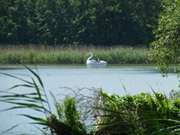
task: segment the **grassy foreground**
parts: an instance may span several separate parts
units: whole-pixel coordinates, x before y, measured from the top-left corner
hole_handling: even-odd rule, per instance
[[[180,96],[179,98],[180,91],[175,91],[171,93],[169,97],[161,93],[153,92],[153,94],[145,93],[134,95],[130,95],[120,96],[116,94],[111,95],[106,93],[101,90],[91,89],[85,89],[84,93],[81,93],[81,91],[76,92],[72,89],[67,88],[66,90],[72,90],[74,94],[66,96],[63,101],[59,99],[57,95],[53,94],[54,91],[48,91],[45,87],[43,82],[38,74],[30,68],[26,67],[28,71],[32,74],[30,77],[32,80],[25,80],[20,77],[12,75],[14,74],[0,73],[2,74],[18,80],[23,83],[15,85],[8,91],[0,91],[0,103],[9,103],[13,105],[12,107],[5,109],[6,111],[20,109],[28,109],[43,114],[39,116],[35,114],[22,111],[20,115],[33,120],[32,124],[37,124],[37,126],[41,126],[40,131],[45,135],[179,135],[180,131]],[[27,88],[31,88],[31,91],[27,91]],[[20,91],[19,87],[23,88]],[[93,93],[89,94],[90,90]],[[54,101],[52,104],[49,102]]]
[[[95,56],[101,59],[105,60],[110,64],[149,64],[150,62],[148,59],[147,55],[148,53],[148,49],[140,48],[130,48],[132,47],[125,48],[121,47],[105,48],[84,47],[73,48],[71,47],[66,48],[54,47],[47,47],[43,46],[39,47],[32,46],[26,47],[19,46],[15,46],[13,47],[1,47],[0,50],[0,64],[84,64],[88,56],[88,52],[93,52]]]

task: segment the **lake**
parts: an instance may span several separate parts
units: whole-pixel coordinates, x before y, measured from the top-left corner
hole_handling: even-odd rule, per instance
[[[152,89],[156,91],[160,91],[169,94],[170,90],[178,88],[178,80],[176,74],[170,74],[166,77],[162,77],[162,76],[154,67],[150,66],[109,66],[105,68],[88,68],[85,66],[38,66],[37,72],[41,77],[44,83],[47,90],[51,91],[59,96],[69,93],[62,87],[68,87],[77,90],[81,88],[101,88],[105,91],[109,93],[114,93],[122,95],[129,94],[136,94],[142,92],[152,92]],[[13,135],[23,133],[27,133],[36,134],[38,130],[33,126],[28,125],[26,119],[21,116],[15,115],[22,113],[21,109],[16,111],[0,112],[0,135],[11,135],[13,131]],[[7,73],[24,77],[26,80],[30,74],[27,70],[21,67],[11,66],[0,66],[0,72]],[[0,90],[3,90],[9,88],[15,84],[22,83],[15,79],[6,76],[0,75]],[[5,130],[16,124],[21,124],[15,130],[7,133],[1,133]],[[11,105],[0,103],[0,110],[5,109]],[[30,111],[27,113],[35,113]]]

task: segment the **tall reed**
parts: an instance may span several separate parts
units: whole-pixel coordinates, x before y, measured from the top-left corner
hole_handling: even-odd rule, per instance
[[[105,60],[109,63],[112,64],[149,64],[150,62],[147,55],[148,54],[148,50],[147,49],[139,48],[130,48],[132,47],[126,48],[121,47],[97,48],[92,47],[76,48],[69,47],[69,48],[48,47],[32,47],[26,48],[16,46],[18,47],[0,48],[0,64],[83,64],[85,63],[88,56],[89,52],[93,52],[95,56]]]

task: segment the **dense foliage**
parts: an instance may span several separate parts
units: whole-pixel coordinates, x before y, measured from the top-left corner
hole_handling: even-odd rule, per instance
[[[179,113],[180,113],[179,98],[175,98],[174,100],[169,100],[164,94],[154,92],[154,95],[146,93],[142,93],[137,95],[132,96],[128,95],[127,96],[109,95],[103,92],[100,92],[99,99],[97,103],[97,108],[101,108],[95,111],[98,118],[97,125],[98,130],[98,134],[103,135],[179,135],[180,118]]]
[[[106,45],[111,44],[145,44],[153,39],[152,29],[156,26],[159,13],[161,9],[161,0],[107,0],[40,0],[0,0],[0,43],[7,43],[11,44],[15,43],[20,44],[34,43],[39,44],[84,44],[102,44]]]
[[[170,64],[174,64],[176,66],[176,70],[177,72],[179,67],[180,61],[180,0],[164,0],[164,9],[162,13],[161,12],[161,17],[159,18],[159,22],[157,30],[155,32],[156,36],[156,40],[153,43],[152,49],[152,53],[151,53],[154,60],[158,65],[163,72],[167,72],[169,68],[168,68]]]

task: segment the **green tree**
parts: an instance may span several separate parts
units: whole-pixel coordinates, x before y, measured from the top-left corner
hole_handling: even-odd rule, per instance
[[[21,43],[26,44],[30,43],[45,44],[74,44],[72,43],[87,44],[112,45],[119,44],[129,44],[133,45],[149,43],[153,38],[152,29],[156,26],[159,13],[161,9],[161,0],[150,0],[152,1],[144,0],[108,0],[62,0],[0,0],[0,23],[1,27],[0,32],[0,43]]]
[[[9,0],[5,1],[4,0],[0,0],[0,42],[3,43],[7,43],[7,41],[11,40],[9,41],[15,40],[16,30],[16,24],[12,18],[12,13],[13,13],[15,9],[14,6],[14,2],[13,0]]]
[[[159,0],[148,1],[146,0],[130,0],[128,1],[124,0],[120,1],[116,0],[112,0],[108,1],[104,0],[93,0],[86,4],[86,15],[84,15],[81,23],[84,27],[83,30],[85,31],[81,32],[81,39],[84,39],[84,42],[89,42],[95,44],[135,44],[148,43],[153,38],[152,29],[156,26],[158,18],[159,13],[161,9],[161,1]]]
[[[169,68],[170,65],[173,64],[176,66],[176,70],[177,72],[179,71],[180,57],[180,14],[180,1],[178,0],[168,1],[170,0],[165,0],[164,3],[164,9],[159,20],[158,28],[157,28],[155,32],[156,36],[156,40],[152,43],[152,46],[151,55],[154,61],[155,61],[162,72],[168,72]]]

